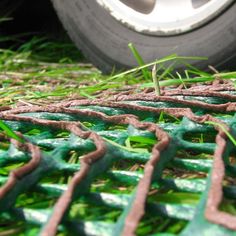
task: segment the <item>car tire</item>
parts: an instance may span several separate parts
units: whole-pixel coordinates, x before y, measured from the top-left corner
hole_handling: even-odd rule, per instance
[[[219,15],[205,24],[191,31],[176,35],[164,36],[149,35],[138,32],[126,26],[118,21],[105,9],[94,0],[89,1],[79,0],[71,0],[67,1],[61,0],[52,0],[55,9],[62,23],[75,44],[80,48],[86,57],[90,60],[104,72],[109,73],[115,68],[119,70],[133,67],[137,64],[127,45],[132,41],[146,63],[166,56],[175,53],[182,56],[195,56],[208,57],[208,61],[195,61],[193,64],[199,68],[206,68],[208,63],[217,68],[221,68],[227,65],[235,66],[234,62],[236,58],[236,3],[231,4]]]

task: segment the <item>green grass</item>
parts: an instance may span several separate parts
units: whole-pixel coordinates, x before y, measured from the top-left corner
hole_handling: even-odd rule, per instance
[[[144,61],[142,57],[139,53],[135,46],[131,43],[129,43],[128,46],[137,62],[140,67],[145,66],[146,63]],[[145,78],[143,79],[149,80],[151,76],[150,74],[150,70],[149,72],[148,68],[145,67],[141,69],[143,77]]]
[[[24,140],[20,137],[6,124],[1,120],[0,121],[0,132],[1,130],[10,138],[12,138],[20,142],[24,142]]]
[[[207,124],[212,125],[217,127],[225,133],[228,138],[234,145],[235,147],[236,145],[236,141],[235,139],[226,128],[223,124],[211,121],[206,121],[205,124]]]
[[[88,82],[96,84],[99,79],[104,78],[99,71],[90,64],[78,63],[81,59],[81,55],[74,47],[71,43],[66,42],[52,42],[42,38],[33,38],[31,41],[23,45],[16,51],[5,49],[0,49],[0,77],[1,81],[0,92],[0,104],[3,106],[19,102],[29,102],[41,104],[41,100],[49,103],[67,98],[83,96],[91,97],[93,95],[87,94],[84,90]]]
[[[151,70],[154,65],[158,66],[155,72],[160,86],[168,86],[184,84],[186,86],[193,83],[213,81],[217,77],[224,79],[230,79],[236,76],[236,72],[226,72],[215,74],[201,71],[189,64],[192,61],[199,59],[205,60],[205,58],[193,57],[181,57],[174,54],[147,64],[143,60],[135,47],[131,43],[129,46],[134,55],[137,60],[138,66],[130,70],[110,76],[104,75],[90,64],[84,63],[84,60],[80,52],[76,50],[74,45],[67,41],[53,41],[44,37],[33,37],[31,40],[20,46],[17,50],[5,49],[0,49],[0,77],[1,81],[0,94],[0,104],[3,106],[19,102],[24,103],[40,104],[49,103],[66,99],[85,97],[92,99],[96,98],[99,93],[103,91],[110,90],[120,92],[128,86],[133,86],[139,84],[137,92],[142,89],[150,87],[154,87],[151,74]],[[186,67],[184,74],[176,73],[175,68],[179,65],[185,65]]]

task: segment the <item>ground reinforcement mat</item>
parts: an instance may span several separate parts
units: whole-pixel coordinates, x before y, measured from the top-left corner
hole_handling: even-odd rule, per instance
[[[104,94],[96,100],[77,100],[46,106],[22,106],[13,109],[1,108],[0,117],[22,140],[9,139],[2,133],[0,137],[1,141],[0,160],[0,207],[1,213],[0,220],[2,235],[96,235],[100,236],[111,235],[148,235],[171,236],[175,235],[192,236],[206,235],[211,236],[236,235],[236,188],[234,179],[236,174],[235,153],[236,117],[236,94],[233,84],[216,82],[212,85],[196,85],[186,89],[176,88],[162,91],[162,96],[155,96],[153,91],[143,91],[137,94],[130,91],[117,94]]]

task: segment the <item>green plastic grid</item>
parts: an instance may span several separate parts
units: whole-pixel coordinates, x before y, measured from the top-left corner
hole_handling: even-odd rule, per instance
[[[177,97],[166,96],[154,97],[152,93],[117,97],[108,101],[100,100],[91,101],[85,100],[68,102],[45,107],[35,106],[18,108],[1,112],[0,116],[8,126],[24,137],[25,143],[21,144],[12,139],[9,143],[3,136],[4,144],[0,152],[0,164],[2,168],[0,179],[2,185],[0,192],[1,225],[20,225],[19,235],[121,235],[236,235],[235,229],[234,202],[236,195],[236,188],[233,182],[236,171],[234,161],[235,147],[222,130],[205,122],[210,121],[229,127],[230,134],[235,136],[235,95],[230,95],[215,91],[202,102],[203,93],[183,96],[188,91],[181,91]],[[61,217],[57,218],[63,208],[58,202],[62,195],[66,193],[74,176],[81,171],[81,161],[89,155],[94,154],[97,149],[96,160],[91,162],[74,189],[71,197],[63,198],[69,201]],[[3,189],[9,179],[10,168],[23,167],[38,151],[41,156],[37,165],[20,176],[16,175],[16,183],[3,193]],[[155,132],[158,140],[152,150],[128,147],[127,140],[131,137],[142,137],[150,141],[155,139]],[[150,166],[151,154],[157,158]],[[222,194],[226,203],[221,205]],[[158,145],[166,138],[164,146]],[[225,166],[227,178],[223,179]],[[35,203],[26,201],[34,199]],[[105,150],[101,147],[104,142]],[[215,136],[217,142],[213,142]],[[92,215],[97,211],[98,215]]]

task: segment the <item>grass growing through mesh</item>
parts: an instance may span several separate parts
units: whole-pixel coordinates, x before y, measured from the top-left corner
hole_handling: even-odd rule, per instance
[[[180,57],[176,55],[171,55],[165,58],[146,64],[143,60],[134,46],[129,45],[139,65],[135,68],[121,73],[109,76],[104,76],[95,68],[89,64],[76,62],[82,58],[71,43],[63,42],[53,42],[45,38],[34,37],[31,41],[23,45],[16,51],[4,49],[0,50],[0,76],[1,82],[0,93],[0,102],[2,106],[15,104],[19,102],[23,104],[47,104],[64,99],[68,99],[86,97],[90,99],[96,98],[99,93],[108,90],[123,91],[129,86],[137,86],[137,90],[154,86],[152,80],[150,71],[153,65],[157,65],[156,72],[160,86],[164,86],[181,85],[188,86],[189,84],[203,82],[211,82],[217,78],[230,79],[236,76],[236,72],[212,73],[201,71],[189,64],[188,60],[204,59],[193,57]],[[149,233],[162,232],[177,233],[186,225],[186,221],[164,219],[149,217],[144,218],[138,229],[138,235],[145,235]],[[111,144],[132,152],[150,152],[153,145],[157,142],[155,139],[138,136],[129,136],[123,146],[108,139],[105,140]],[[133,189],[134,185],[126,185],[117,181],[100,178],[92,185],[92,191],[102,191],[116,194],[123,193],[130,193]],[[165,192],[150,198],[156,201],[170,202],[175,203],[181,198],[182,203],[191,200],[195,203],[198,201],[198,196],[184,193],[173,193]],[[85,219],[96,219],[96,216],[100,216],[104,209],[97,207],[86,210],[88,204],[77,202],[71,212],[73,218],[80,214]],[[137,166],[137,163],[124,161],[113,167],[117,169],[122,167],[122,170],[143,172],[143,163]],[[169,117],[163,112],[158,119],[156,123],[180,123],[173,117]],[[170,168],[167,172],[169,177],[180,177],[184,175],[188,177],[193,177],[192,173],[188,174],[178,171],[173,174]],[[114,214],[106,214],[107,220],[112,221],[116,220],[121,211],[114,211]],[[175,72],[176,65],[186,65],[186,70],[181,74]],[[202,143],[206,142],[206,136],[199,134],[196,141]],[[74,163],[78,161],[77,155],[71,155],[69,162]],[[53,182],[60,174],[54,178],[48,178],[44,181],[48,183]],[[56,134],[58,138],[67,137],[67,133]],[[15,225],[15,229],[14,233],[21,229],[23,225]],[[197,159],[199,157],[188,152],[189,157]],[[110,130],[116,130],[124,127],[110,127]],[[64,183],[68,181],[68,176],[60,181]],[[40,202],[45,200],[45,204],[49,203],[45,199],[38,198]],[[24,197],[23,195],[21,201],[17,203],[24,204]],[[10,131],[5,129],[9,136],[13,135]],[[38,199],[34,196],[30,196],[33,201]],[[37,131],[32,131],[32,135],[37,134]],[[158,225],[153,232],[153,225]],[[11,169],[15,166],[8,166]],[[9,232],[4,235],[11,235]],[[91,123],[86,125],[88,128]],[[6,232],[10,228],[6,228]]]

